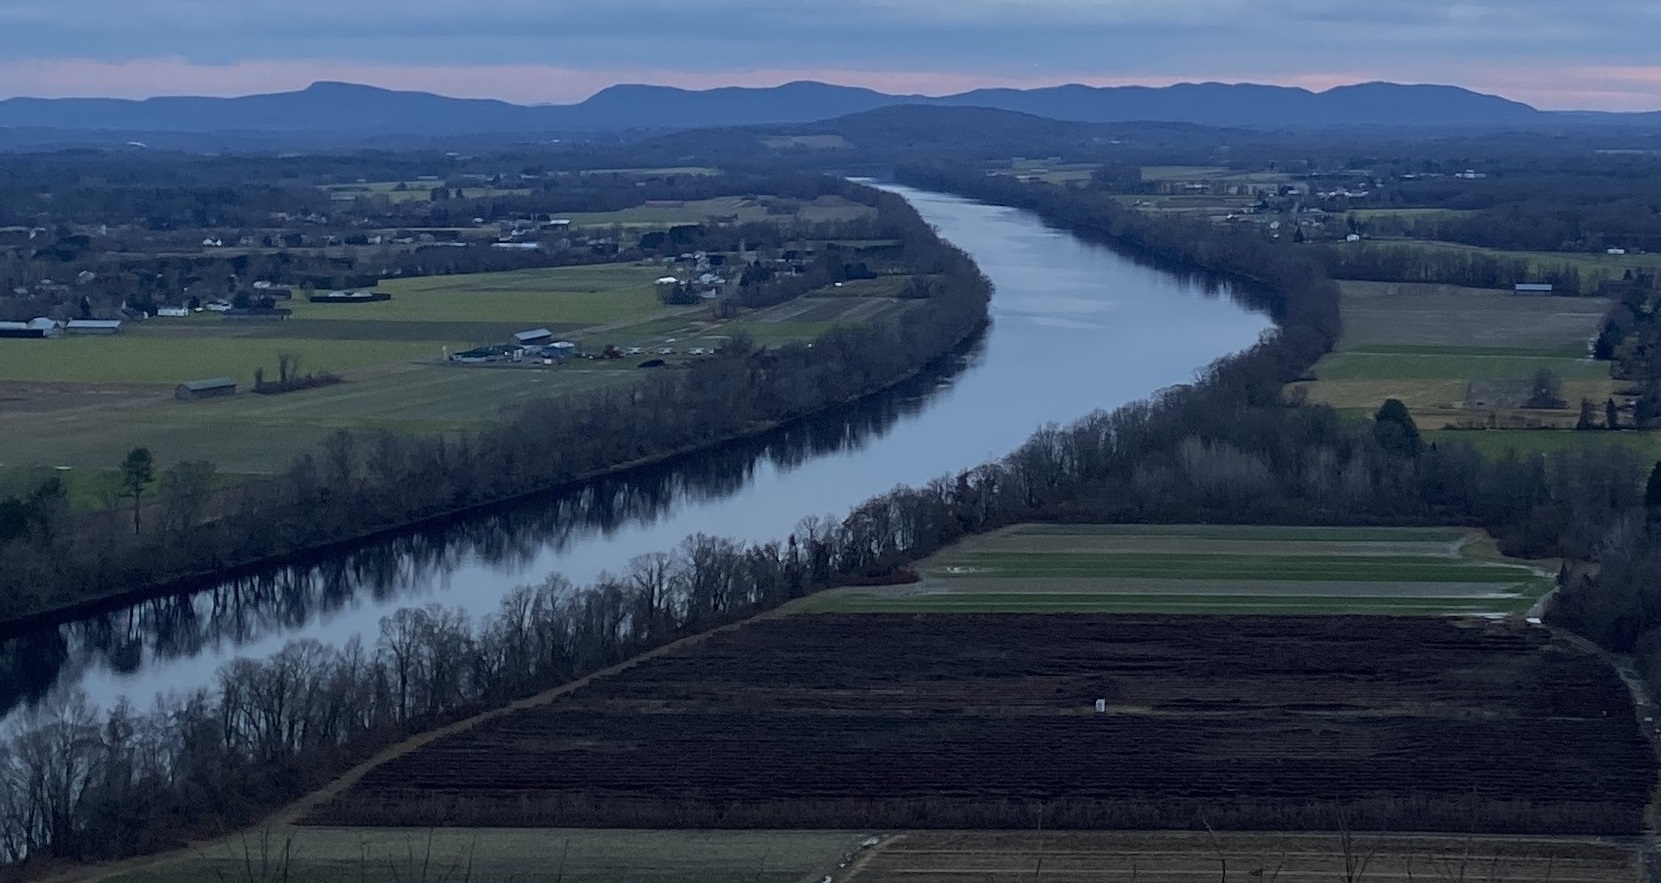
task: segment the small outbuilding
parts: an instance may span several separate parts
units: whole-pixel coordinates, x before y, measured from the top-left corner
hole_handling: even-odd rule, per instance
[[[1553,292],[1554,286],[1549,283],[1517,283],[1514,287],[1514,294],[1549,294]]]
[[[553,341],[553,332],[543,327],[514,333],[515,342],[522,346],[530,346],[547,344]]]
[[[119,332],[122,327],[122,321],[116,320],[71,319],[66,323],[65,330],[72,334],[112,335]]]
[[[182,401],[187,401],[214,397],[235,395],[236,389],[236,379],[228,377],[201,380],[187,381],[178,385],[175,390],[175,399]]]

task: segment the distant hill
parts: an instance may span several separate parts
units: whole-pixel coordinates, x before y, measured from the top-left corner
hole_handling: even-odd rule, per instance
[[[0,128],[65,131],[333,133],[435,135],[478,133],[590,133],[803,123],[905,105],[980,107],[1079,123],[1148,121],[1274,129],[1343,126],[1398,126],[1539,127],[1594,124],[1661,125],[1661,114],[1546,113],[1522,103],[1451,86],[1366,83],[1316,92],[1296,87],[1209,83],[1153,87],[1094,87],[1074,85],[1032,89],[984,89],[943,97],[886,94],[867,89],[804,81],[766,88],[724,88],[696,91],[661,86],[621,85],[608,88],[578,104],[526,106],[493,100],[455,98],[344,83],[320,82],[300,91],[229,98],[167,97],[141,100],[16,98],[0,101]]]

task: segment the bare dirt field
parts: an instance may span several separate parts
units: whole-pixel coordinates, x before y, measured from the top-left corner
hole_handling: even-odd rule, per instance
[[[1657,766],[1625,687],[1611,667],[1538,629],[1490,621],[1384,617],[1187,617],[1011,614],[1007,615],[799,615],[760,620],[653,657],[538,706],[517,709],[388,761],[303,819],[306,824],[854,829],[1028,829],[1043,811],[1046,829],[1089,829],[1380,830],[1627,835],[1640,829]]]
[[[1421,881],[1467,881],[1471,883],[1633,883],[1640,880],[1636,848],[1628,844],[1586,839],[1398,836],[1322,834],[1086,833],[938,833],[926,832],[897,836],[871,851],[844,880],[851,883],[945,883],[949,881],[1047,881],[1053,883],[1189,883],[1212,880],[1276,881],[1280,883],[1328,883],[1350,879],[1382,883]]]
[[[1351,349],[1372,344],[1410,344],[1470,347],[1573,348],[1584,354],[1586,342],[1594,336],[1609,306],[1608,299],[1590,297],[1518,296],[1505,291],[1427,284],[1344,281],[1341,285],[1345,332],[1340,348]]]

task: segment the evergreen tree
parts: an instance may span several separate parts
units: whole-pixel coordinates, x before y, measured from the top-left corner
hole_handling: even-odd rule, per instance
[[[1410,457],[1417,456],[1422,446],[1420,434],[1405,404],[1400,399],[1390,398],[1381,405],[1374,417],[1373,434],[1381,448],[1399,456]]]

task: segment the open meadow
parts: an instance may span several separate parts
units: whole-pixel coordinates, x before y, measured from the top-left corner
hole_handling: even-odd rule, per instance
[[[1620,392],[1607,363],[1590,359],[1589,346],[1609,305],[1606,299],[1545,296],[1518,296],[1507,292],[1420,284],[1343,282],[1340,307],[1345,332],[1336,349],[1313,367],[1313,380],[1291,384],[1288,392],[1359,415],[1370,415],[1386,398],[1397,398],[1407,405],[1421,428],[1569,429],[1576,424],[1582,398],[1594,402],[1601,422],[1604,403]],[[1543,370],[1555,378],[1564,409],[1527,408],[1535,375]]]
[[[1053,832],[917,832],[891,838],[863,859],[845,880],[854,883],[940,883],[969,880],[999,883],[1038,879],[1052,883],[1191,883],[1196,880],[1238,879],[1302,883],[1333,883],[1362,868],[1352,879],[1386,883],[1421,881],[1469,881],[1473,883],[1637,883],[1641,878],[1638,851],[1631,846],[1594,839],[1451,837],[1417,835],[1263,834],[1154,832],[1150,833]]]
[[[803,610],[849,612],[1058,612],[1500,614],[1524,612],[1552,586],[1552,577],[1529,563],[1502,559],[1482,532],[1435,528],[1368,528],[1109,525],[1022,525],[965,540],[919,564],[920,583],[835,589],[798,602]]]
[[[1640,830],[1657,766],[1623,681],[1602,659],[1521,623],[1435,617],[1085,615],[1081,614],[800,614],[762,618],[677,645],[574,687],[439,737],[377,765],[300,819],[311,825],[878,830],[1033,829],[1042,811],[1045,830],[1354,830],[1529,834],[1630,834]]]
[[[1375,247],[1407,249],[1427,253],[1461,253],[1476,254],[1503,260],[1524,260],[1533,272],[1551,271],[1561,267],[1571,267],[1580,274],[1580,294],[1595,293],[1600,280],[1619,280],[1627,270],[1647,270],[1653,272],[1661,263],[1661,257],[1643,253],[1609,254],[1601,252],[1531,251],[1496,249],[1450,242],[1415,240],[1373,239]]]
[[[81,472],[110,470],[132,446],[148,446],[161,464],[194,459],[210,460],[227,473],[266,473],[279,469],[337,429],[423,433],[459,432],[492,423],[517,404],[637,381],[645,375],[635,367],[650,356],[683,363],[694,349],[714,350],[740,332],[765,345],[812,339],[837,325],[898,317],[920,301],[896,298],[910,276],[887,276],[855,282],[718,322],[705,307],[663,306],[653,289],[660,265],[604,265],[386,280],[379,288],[393,294],[392,300],[359,304],[318,304],[296,298],[291,318],[281,322],[228,322],[211,313],[137,323],[116,336],[0,341],[0,469],[70,467]],[[466,366],[447,364],[443,355],[510,338],[516,332],[540,326],[596,352],[609,345],[643,351],[629,359]],[[296,357],[299,372],[336,372],[345,383],[278,395],[239,394],[209,401],[174,402],[173,386],[185,380],[229,375],[246,391],[259,368],[273,379],[281,353]],[[101,492],[74,495],[81,506],[90,508]],[[103,487],[90,477],[71,486]]]

